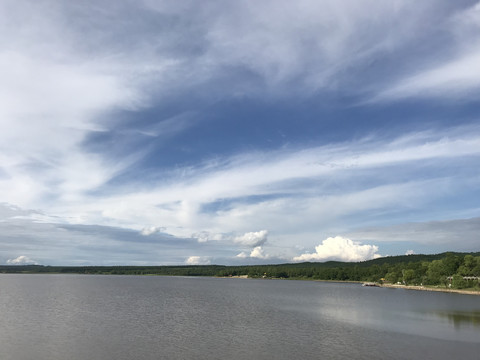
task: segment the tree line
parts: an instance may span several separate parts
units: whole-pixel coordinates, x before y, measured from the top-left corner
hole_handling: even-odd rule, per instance
[[[252,278],[272,278],[339,281],[358,281],[400,283],[407,285],[432,285],[459,288],[475,288],[480,290],[478,278],[480,274],[480,253],[460,253],[449,252],[435,255],[415,255],[386,257],[363,262],[351,263],[332,261],[321,263],[313,262],[266,265],[227,266],[219,265],[152,266],[52,266],[30,265],[8,265],[0,266],[0,273],[51,273],[131,275],[201,276],[211,276],[222,277],[245,276]]]

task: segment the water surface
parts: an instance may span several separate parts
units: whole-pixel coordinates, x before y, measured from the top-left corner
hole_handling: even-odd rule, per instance
[[[359,359],[428,359],[477,358],[480,351],[480,296],[363,287],[359,285],[302,281],[257,280],[145,276],[57,275],[13,275],[1,274],[0,282],[0,360],[59,359],[118,359]]]

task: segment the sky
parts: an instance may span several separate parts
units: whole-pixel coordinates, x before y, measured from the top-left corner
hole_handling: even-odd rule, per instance
[[[0,8],[0,264],[97,265],[254,264],[331,260],[362,261],[382,256],[451,251],[480,251],[480,4],[476,1],[289,0],[239,1],[195,0],[54,1],[2,0]]]

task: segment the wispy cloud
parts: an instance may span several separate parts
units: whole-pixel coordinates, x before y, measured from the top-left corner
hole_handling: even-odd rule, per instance
[[[444,169],[449,166],[454,167],[456,158],[475,163],[480,153],[480,145],[475,128],[449,130],[448,134],[432,132],[402,136],[387,143],[369,140],[308,149],[247,154],[204,166],[189,169],[190,175],[187,179],[177,179],[173,173],[160,184],[139,192],[133,188],[126,192],[107,196],[79,196],[74,204],[67,201],[56,201],[50,208],[50,215],[60,216],[57,221],[75,224],[100,224],[154,234],[160,231],[184,238],[194,237],[202,241],[213,240],[237,245],[261,246],[266,240],[266,232],[251,232],[252,228],[268,228],[272,236],[271,244],[283,248],[291,246],[291,236],[307,245],[318,236],[319,228],[323,232],[352,229],[379,218],[381,214],[409,212],[414,208],[456,192],[460,183],[465,187],[478,185],[478,181],[459,172],[444,177],[435,175],[434,169]],[[205,213],[202,205],[220,199],[228,199],[230,206]],[[415,169],[416,175],[404,181],[401,174],[405,172],[405,167]],[[160,218],[165,228],[145,228],[143,224],[156,223]],[[247,257],[266,258],[260,248],[253,254],[244,253]],[[285,253],[278,247],[272,256],[285,258]],[[420,171],[427,161],[430,170],[427,174]],[[444,209],[446,215],[455,212],[454,208]],[[21,216],[33,219],[32,215],[25,214]],[[351,239],[362,240],[357,234]],[[352,184],[351,178],[358,179]],[[269,195],[266,199],[259,195]]]
[[[442,53],[442,58],[434,57],[428,59],[422,59],[423,64],[419,66],[423,69],[410,75],[404,76],[390,87],[379,93],[372,101],[389,101],[403,99],[410,99],[441,98],[452,101],[471,101],[477,99],[480,88],[480,43],[480,2],[467,8],[455,11],[441,23],[450,37],[450,46]]]
[[[418,214],[411,211],[434,201],[439,201],[458,192],[459,183],[465,188],[475,188],[480,180],[467,173],[459,172],[442,175],[447,167],[455,168],[457,157],[474,164],[478,159],[480,144],[475,128],[451,129],[447,132],[433,132],[405,135],[389,141],[368,140],[308,149],[247,154],[188,169],[188,178],[176,177],[175,172],[159,184],[139,192],[134,188],[109,196],[86,197],[74,205],[58,202],[51,208],[69,222],[83,224],[94,223],[142,230],[145,224],[161,221],[165,225],[162,231],[180,237],[198,239],[200,243],[213,240],[232,243],[239,247],[243,245],[258,246],[264,244],[266,233],[252,232],[252,228],[268,228],[272,245],[289,246],[292,235],[309,243],[318,236],[318,232],[346,231],[374,221],[378,223],[388,222],[387,214],[407,216],[414,214],[428,221],[428,214]],[[223,200],[229,206],[205,212],[203,205]],[[437,211],[449,216],[455,212],[455,208],[438,206]],[[422,170],[428,163],[428,173]],[[404,178],[406,170],[411,174]]]
[[[0,201],[20,207],[0,206],[1,225],[10,237],[1,245],[8,250],[2,262],[24,254],[43,262],[52,248],[58,249],[54,261],[72,258],[73,249],[85,248],[103,255],[108,247],[122,253],[135,248],[130,242],[120,246],[113,233],[124,239],[128,233],[136,243],[150,243],[148,250],[136,250],[154,263],[158,254],[151,242],[177,240],[178,251],[172,256],[181,264],[192,254],[184,252],[187,243],[197,256],[231,257],[249,247],[246,259],[292,258],[295,245],[311,248],[320,234],[344,234],[364,224],[380,226],[409,222],[416,215],[423,221],[451,217],[460,209],[468,213],[480,180],[475,172],[480,157],[480,133],[474,112],[456,108],[452,113],[467,114],[437,122],[435,109],[405,108],[405,119],[393,104],[406,99],[456,99],[458,103],[475,99],[479,88],[480,36],[479,5],[472,1],[469,5],[426,1],[299,1],[243,1],[219,5],[216,1],[155,2],[149,1],[114,3],[89,1],[63,4],[7,0],[0,3],[0,78]],[[382,107],[386,123],[391,125],[390,114],[402,124],[386,134],[368,117]],[[255,139],[241,125],[250,118],[261,126]],[[43,242],[53,246],[34,254],[24,250]],[[65,231],[73,237],[69,248],[57,235]],[[427,113],[430,131],[419,131],[420,124]],[[361,112],[344,111],[365,98],[371,99],[358,106]],[[282,143],[270,143],[271,134],[283,133]],[[31,242],[20,242],[15,253],[14,243],[22,234]],[[294,128],[301,135],[293,139],[286,130]],[[268,258],[263,251],[268,230]],[[282,110],[285,104],[290,105],[288,117]],[[88,260],[87,249],[78,256]],[[257,108],[275,109],[265,114]]]
[[[480,44],[477,51],[472,53],[464,54],[444,64],[437,65],[432,70],[431,68],[402,80],[376,97],[373,101],[384,101],[409,98],[444,98],[456,101],[462,101],[476,99],[476,95],[480,87],[480,68],[478,65],[480,62]]]

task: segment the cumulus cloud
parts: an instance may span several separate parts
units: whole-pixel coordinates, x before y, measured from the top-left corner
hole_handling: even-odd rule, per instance
[[[39,264],[35,261],[26,256],[23,256],[23,255],[14,259],[10,259],[5,262],[9,265],[36,265]]]
[[[262,231],[254,232],[249,232],[235,238],[234,242],[243,246],[253,247],[257,248],[264,244],[267,240],[268,235],[268,231],[266,230],[260,230]]]
[[[267,255],[262,247],[263,246],[256,246],[249,254],[246,252],[242,252],[235,256],[238,258],[250,258],[263,259],[267,259],[271,257],[268,254]]]
[[[140,233],[145,236],[148,236],[156,233],[163,232],[167,229],[164,227],[158,227],[152,226],[150,227],[146,227],[142,229]]]
[[[407,250],[405,254],[406,255],[411,255],[415,254],[415,251],[413,250]]]
[[[258,246],[254,248],[250,254],[250,257],[255,258],[262,259],[266,259],[270,257],[270,256],[265,253],[263,248],[260,246]]]
[[[330,237],[322,241],[322,244],[315,247],[316,253],[306,253],[296,257],[292,260],[299,262],[304,261],[325,261],[334,260],[350,262],[355,262],[368,260],[380,257],[382,256],[378,252],[378,247],[374,245],[363,245],[359,242],[354,241],[350,239],[339,236],[334,237]]]
[[[190,256],[185,260],[185,264],[190,265],[207,265],[211,264],[211,259],[210,261],[209,257],[203,256]]]

